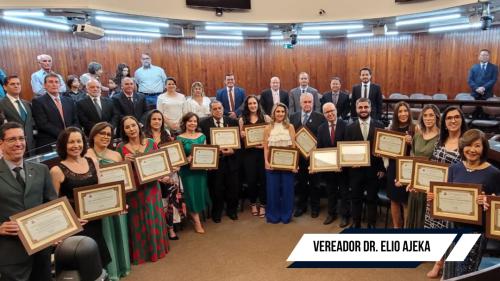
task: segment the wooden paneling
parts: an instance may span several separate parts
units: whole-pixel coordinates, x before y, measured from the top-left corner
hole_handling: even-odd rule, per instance
[[[163,67],[169,76],[175,77],[182,92],[188,92],[193,81],[201,81],[206,85],[206,94],[213,97],[217,88],[223,87],[224,73],[233,72],[239,85],[252,94],[259,93],[269,86],[269,79],[273,76],[280,76],[283,88],[289,90],[297,85],[297,74],[302,71],[310,73],[312,86],[323,92],[329,90],[329,77],[338,76],[343,79],[343,87],[350,90],[353,85],[359,82],[358,70],[366,65],[373,69],[373,81],[381,85],[386,96],[392,92],[409,93],[420,92],[430,94],[441,92],[453,97],[456,93],[469,91],[466,81],[469,67],[477,61],[478,49],[485,48],[492,50],[491,61],[497,64],[500,57],[499,39],[500,27],[485,32],[479,30],[438,34],[421,34],[351,39],[341,38],[312,41],[302,41],[293,49],[283,49],[280,41],[262,40],[247,40],[239,42],[208,40],[160,39],[148,39],[114,36],[95,41],[79,38],[67,33],[3,23],[0,26],[0,67],[8,73],[21,75],[25,98],[31,99],[30,74],[37,70],[36,56],[44,52],[53,56],[54,70],[63,75],[85,73],[89,61],[99,61],[104,67],[104,79],[114,76],[116,64],[124,62],[134,70],[140,66],[140,55],[143,51],[151,53],[153,64]],[[499,82],[494,91],[500,96]]]

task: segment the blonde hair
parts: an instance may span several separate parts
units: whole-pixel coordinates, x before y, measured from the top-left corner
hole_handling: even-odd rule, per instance
[[[195,86],[196,87],[200,87],[202,90],[202,96],[205,96],[204,87],[202,83],[198,81],[197,81],[193,83],[191,87],[191,91],[190,92],[191,96],[193,96]]]
[[[275,123],[275,112],[278,107],[281,107],[285,109],[285,116],[282,123],[285,128],[288,129],[290,124],[288,116],[288,109],[286,105],[280,102],[281,103],[276,103],[273,107],[271,113],[271,120],[270,125],[271,123],[271,128],[273,128]]]

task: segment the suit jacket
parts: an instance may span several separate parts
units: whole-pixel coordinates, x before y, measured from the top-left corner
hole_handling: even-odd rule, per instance
[[[486,99],[493,96],[493,88],[497,80],[498,74],[498,66],[490,63],[488,63],[485,71],[482,70],[480,64],[473,65],[469,72],[468,77],[468,84],[471,89],[471,94],[474,98],[479,99]],[[474,91],[479,87],[485,87],[485,93],[482,95]]]
[[[333,143],[332,144],[330,136],[329,123],[326,121],[318,127],[317,145],[317,148],[321,148],[336,147],[338,141],[344,141],[346,128],[347,124],[346,122],[340,119],[337,119],[335,127],[335,138]]]
[[[56,141],[58,136],[61,131],[70,126],[79,127],[75,103],[74,103],[73,99],[60,95],[60,99],[63,109],[64,119],[63,121],[55,103],[48,93],[32,100],[33,119],[34,118],[38,130],[37,139],[37,145],[38,147],[52,143]]]
[[[20,114],[10,100],[7,97],[0,100],[0,109],[4,114],[7,121],[20,123],[23,127],[25,136],[26,138],[27,152],[31,151],[30,155],[33,154],[33,150],[35,147],[35,143],[34,136],[33,132],[35,124],[33,117],[31,104],[24,100],[20,100],[22,104],[26,110],[27,114],[27,117],[25,121],[22,120]]]
[[[350,111],[350,104],[349,95],[341,91],[339,94],[338,99],[336,105],[337,113],[337,117],[347,120],[348,119],[348,115]],[[323,94],[322,98],[320,99],[321,107],[326,103],[331,102],[333,103],[332,91]]]
[[[239,116],[241,115],[242,107],[243,104],[245,99],[245,91],[243,88],[237,87],[235,86],[233,90],[234,90],[234,100],[235,108],[234,112]],[[230,111],[230,102],[228,96],[227,87],[223,87],[225,88],[218,89],[216,93],[216,100],[220,101],[222,104],[224,108],[224,115],[228,115]]]
[[[305,125],[314,135],[317,139],[318,130],[319,126],[326,120],[323,115],[315,111],[311,111],[311,112],[307,121]],[[290,116],[290,122],[294,127],[296,131],[302,126],[302,111],[298,111],[300,112],[296,112]]]
[[[24,170],[26,175],[25,180],[26,185],[24,190],[19,184],[3,159],[0,159],[0,187],[0,223],[10,220],[9,217],[20,212],[57,198],[57,195],[52,184],[47,166],[40,164],[28,162],[24,162]],[[2,249],[2,253],[0,256],[0,265],[8,265],[25,262],[29,258],[18,236],[6,236],[0,235],[0,249]]]
[[[104,121],[109,123],[114,127],[112,128],[117,128],[120,116],[118,109],[114,105],[113,101],[109,98],[100,96],[100,101],[102,110],[101,117],[99,117],[97,110],[91,97],[87,96],[78,101],[76,104],[77,106],[78,118],[87,136],[89,135],[92,128],[95,124]]]
[[[271,114],[272,109],[274,105],[273,97],[271,89],[266,89],[261,93],[260,98],[260,103],[265,113],[270,116]],[[284,104],[288,107],[289,105],[289,96],[287,92],[280,89],[279,91],[280,101],[280,102]]]
[[[132,106],[129,100],[123,92],[113,95],[112,100],[116,109],[117,109],[119,116],[119,123],[124,116],[131,115],[141,122],[148,110],[147,104],[145,100],[145,95],[138,93],[134,93],[132,97],[134,102]]]
[[[371,116],[380,121],[382,115],[383,103],[383,95],[380,86],[374,83],[370,83],[369,96],[371,103]],[[359,84],[354,86],[352,90],[351,105],[351,118],[357,117],[356,108],[356,100],[360,98],[362,93],[361,90],[362,85]]]
[[[289,96],[289,115],[292,115],[293,113],[301,111],[300,102],[301,89],[302,88],[298,87],[291,90],[290,89]],[[313,105],[314,111],[321,112],[321,107],[319,99],[318,92],[315,88],[309,87],[307,87],[306,92],[312,93],[313,97]]]
[[[211,115],[201,120],[199,126],[202,132],[206,137],[207,144],[211,144],[211,139],[210,128],[217,127]],[[234,171],[238,169],[239,165],[238,158],[239,150],[235,150],[235,154],[228,156],[224,156],[223,158],[227,159],[230,169]],[[227,116],[223,116],[224,127],[236,127],[240,125],[237,120]]]
[[[361,130],[359,119],[356,120],[350,123],[346,128],[345,137],[345,141],[363,141],[364,139]],[[370,142],[370,150],[373,146],[373,143],[375,135],[375,128],[379,128],[384,129],[384,125],[380,122],[372,118],[371,119],[369,127],[369,132],[367,140]],[[383,158],[373,156],[373,153],[371,156],[371,165],[369,168],[372,172],[385,171],[384,165],[382,159]]]

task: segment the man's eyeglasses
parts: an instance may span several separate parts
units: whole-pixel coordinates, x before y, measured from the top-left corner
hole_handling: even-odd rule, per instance
[[[25,137],[11,137],[13,138],[2,139],[6,142],[10,144],[12,144],[18,141],[23,142],[27,141],[26,140]]]

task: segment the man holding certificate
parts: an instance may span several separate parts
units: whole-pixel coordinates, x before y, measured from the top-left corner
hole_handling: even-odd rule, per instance
[[[0,147],[4,154],[0,162],[0,203],[0,280],[51,280],[50,263],[50,250],[46,249],[29,256],[18,237],[19,228],[17,224],[9,220],[10,216],[58,198],[51,182],[48,168],[44,165],[23,161],[23,157],[26,147],[26,141],[22,125],[14,122],[10,122],[0,126]]]
[[[361,228],[361,216],[364,190],[366,190],[366,198],[367,212],[368,228],[374,228],[376,220],[376,205],[379,180],[384,176],[385,170],[382,159],[371,155],[370,163],[372,165],[368,167],[353,167],[349,169],[349,174],[350,186],[352,190],[352,211],[353,223],[350,227],[357,228]],[[371,111],[371,101],[367,98],[359,98],[356,102],[356,111],[359,118],[346,127],[346,141],[369,141],[371,148],[373,143],[375,128],[384,128],[383,124],[370,117]]]

